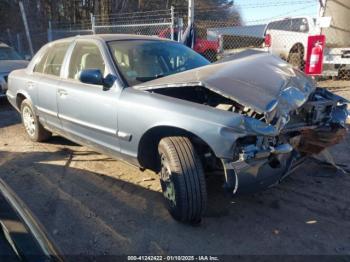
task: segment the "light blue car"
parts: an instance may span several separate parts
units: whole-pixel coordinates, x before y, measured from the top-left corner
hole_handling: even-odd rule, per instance
[[[21,113],[24,126],[29,138],[34,141],[45,141],[55,133],[100,152],[128,162],[144,169],[150,169],[160,174],[160,180],[167,206],[172,216],[179,221],[194,223],[200,222],[204,212],[207,198],[205,173],[220,171],[224,180],[224,189],[232,194],[258,191],[276,184],[307,157],[339,142],[346,135],[347,101],[325,90],[316,87],[312,79],[275,56],[254,51],[248,51],[212,64],[200,55],[179,43],[154,37],[126,35],[95,35],[64,39],[47,44],[35,56],[27,68],[12,72],[9,77],[7,97],[11,104]]]

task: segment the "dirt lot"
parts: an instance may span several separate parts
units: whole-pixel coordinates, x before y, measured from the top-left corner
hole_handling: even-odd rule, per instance
[[[173,220],[164,209],[157,176],[150,172],[141,172],[135,168],[97,153],[59,137],[52,138],[49,142],[40,144],[29,141],[20,123],[19,115],[3,100],[0,109],[0,175],[25,203],[47,231],[49,235],[64,254],[106,255],[119,254],[240,254],[350,254],[350,175],[310,161],[295,172],[280,185],[267,191],[253,195],[230,198],[224,197],[221,190],[221,182],[214,177],[208,177],[209,205],[207,213],[201,225],[196,227],[180,224]],[[350,150],[350,135],[344,142],[331,150],[336,162],[349,168]],[[350,92],[342,90],[342,94],[349,96]]]

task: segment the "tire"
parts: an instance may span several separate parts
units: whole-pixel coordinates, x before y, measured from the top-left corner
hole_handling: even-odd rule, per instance
[[[299,48],[294,51],[291,51],[291,52],[288,57],[288,63],[289,63],[295,67],[303,71],[304,69],[304,59],[303,61],[304,54],[303,50],[300,48]]]
[[[25,99],[21,104],[20,109],[21,107],[21,116],[23,125],[27,134],[32,141],[37,142],[41,142],[45,141],[51,137],[52,133],[46,130],[39,121],[38,118],[34,112],[32,105],[28,99]]]
[[[192,144],[188,138],[179,136],[177,137],[167,137],[162,139],[158,145],[158,149],[161,169],[160,176],[161,185],[166,204],[169,211],[173,218],[181,222],[195,224],[200,222],[206,207],[207,197],[205,178],[202,164]]]

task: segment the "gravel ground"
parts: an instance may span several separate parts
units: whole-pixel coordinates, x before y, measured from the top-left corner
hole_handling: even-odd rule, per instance
[[[318,81],[318,86],[323,87],[334,89],[346,89],[350,88],[350,80],[340,80],[336,81],[330,80],[324,80],[322,81]]]
[[[296,171],[280,185],[269,190],[254,195],[226,198],[221,191],[221,181],[216,176],[208,177],[209,204],[207,212],[201,225],[194,227],[181,224],[173,220],[164,207],[159,183],[155,174],[147,171],[141,172],[136,168],[97,153],[57,136],[46,143],[33,143],[26,136],[18,114],[3,100],[0,107],[0,176],[19,196],[46,230],[49,235],[64,255],[87,255],[92,256],[130,254],[209,254],[213,255],[226,254],[242,255],[247,254],[280,254],[301,255],[350,254],[350,175],[335,169],[309,161]],[[344,142],[331,149],[336,162],[349,168],[350,144],[350,135]]]

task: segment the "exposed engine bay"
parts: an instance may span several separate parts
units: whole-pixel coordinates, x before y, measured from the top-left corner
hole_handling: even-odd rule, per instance
[[[347,115],[347,101],[343,98],[333,94],[325,89],[317,88],[310,96],[307,102],[299,108],[291,112],[285,125],[282,129],[278,137],[269,138],[270,143],[277,144],[277,140],[283,141],[283,143],[289,142],[295,148],[302,152],[309,153],[319,153],[323,149],[339,142],[346,133],[345,126]],[[275,125],[280,120],[276,117],[269,120],[264,113],[258,113],[252,109],[203,87],[198,86],[192,87],[182,87],[157,89],[152,91],[160,94],[196,103],[239,114],[259,120],[271,125]],[[256,143],[258,147],[262,146],[263,140],[257,139]]]
[[[166,88],[151,90],[153,92],[176,98],[196,103],[210,106],[219,109],[232,112],[237,113],[251,117],[254,117],[260,120],[264,120],[264,115],[256,113],[255,111],[236,102],[231,99],[227,98],[212,91],[204,87],[200,86],[192,86],[188,87]]]
[[[266,170],[266,172],[276,172],[276,175],[285,174],[278,179],[279,182],[285,176],[298,159],[302,159],[309,155],[321,153],[324,149],[340,142],[345,136],[347,131],[346,126],[346,120],[348,116],[347,105],[348,101],[322,88],[316,88],[314,92],[310,94],[307,101],[300,107],[289,112],[288,119],[284,119],[284,126],[278,126],[279,132],[277,136],[248,136],[238,139],[235,143],[234,154],[231,161],[223,160],[226,181],[225,186],[229,191],[240,192],[245,192],[241,185],[238,191],[238,183],[239,177],[244,179],[240,181],[240,185],[245,184],[251,184],[253,179],[257,179],[258,187],[263,187],[263,183],[270,184],[260,177],[265,175],[261,170]],[[248,107],[244,106],[233,100],[200,86],[187,87],[166,88],[156,89],[151,91],[160,94],[208,106],[221,110],[228,111],[261,121],[269,125],[276,126],[281,121],[274,112],[270,111],[269,114],[275,117],[270,117],[263,113],[259,113]],[[215,160],[211,159],[214,156],[207,151],[206,156],[205,163],[209,163],[216,164]]]

